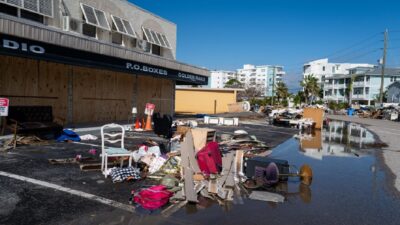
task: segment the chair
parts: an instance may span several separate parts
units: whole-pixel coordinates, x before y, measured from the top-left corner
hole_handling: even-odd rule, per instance
[[[107,124],[101,127],[102,148],[102,152],[101,156],[102,158],[102,162],[101,169],[106,178],[107,177],[108,161],[108,157],[126,157],[129,156],[129,166],[132,166],[133,154],[133,153],[124,148],[124,142],[125,130],[123,126],[116,124],[112,123],[114,124]],[[106,142],[108,143],[115,144],[119,142],[121,143],[121,147],[113,147],[105,146]],[[104,129],[109,129],[118,130],[118,132],[114,133],[105,133]],[[124,159],[122,158],[121,159],[121,166],[122,168],[123,164]]]

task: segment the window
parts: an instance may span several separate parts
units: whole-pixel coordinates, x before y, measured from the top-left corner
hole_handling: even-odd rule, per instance
[[[87,36],[95,38],[97,37],[96,34],[96,29],[97,31],[96,27],[89,24],[84,23],[83,25],[82,23],[82,33]]]
[[[18,16],[18,8],[3,4],[1,4],[0,11],[0,13],[3,13],[14,16]]]
[[[323,65],[322,70],[325,71],[325,66],[324,67]]]
[[[368,96],[369,92],[369,87],[366,87],[365,90],[365,94],[367,94]]]
[[[6,4],[17,7],[17,8],[26,10],[33,13],[48,17],[53,17],[53,0],[0,0],[0,2],[4,2]],[[4,7],[3,5],[0,7]]]
[[[116,32],[112,32],[112,43],[120,45],[123,45],[122,36],[122,34]]]
[[[116,16],[112,15],[111,15],[113,23],[113,29],[120,33],[126,35],[136,38],[137,37],[135,32],[130,22],[126,20]]]
[[[170,43],[165,35],[152,30],[148,28],[142,27],[143,32],[145,37],[147,41],[155,45],[166,48],[171,49]]]
[[[152,45],[152,52],[151,53],[155,55],[161,56],[161,47],[156,45]]]
[[[81,3],[81,7],[84,17],[86,23],[106,30],[111,30],[107,19],[104,11],[99,10],[85,4]]]
[[[44,23],[44,17],[41,15],[33,13],[29,11],[23,10],[21,10],[20,13],[21,18],[27,19],[33,21],[41,23]]]

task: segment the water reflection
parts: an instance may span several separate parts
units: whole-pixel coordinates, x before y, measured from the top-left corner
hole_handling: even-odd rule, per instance
[[[306,156],[316,159],[323,160],[324,157],[361,157],[366,154],[359,150],[375,142],[373,134],[363,127],[358,124],[350,123],[339,121],[331,121],[326,124],[322,130],[316,130],[311,133],[303,133],[299,135],[301,152]]]

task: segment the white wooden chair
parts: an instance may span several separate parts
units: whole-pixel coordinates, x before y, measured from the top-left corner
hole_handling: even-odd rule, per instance
[[[121,168],[123,165],[123,161],[124,161],[123,157],[129,157],[129,166],[133,165],[132,164],[133,157],[133,153],[124,148],[124,142],[125,130],[123,126],[116,124],[112,123],[114,124],[107,124],[101,127],[102,148],[102,152],[101,156],[102,158],[102,162],[101,169],[106,178],[107,177],[108,163],[108,158],[111,157],[121,157]],[[120,147],[115,147],[105,146],[106,142],[108,143],[115,144],[120,142],[121,143]],[[112,129],[113,131],[118,130],[118,132],[114,133],[105,133],[104,129]]]

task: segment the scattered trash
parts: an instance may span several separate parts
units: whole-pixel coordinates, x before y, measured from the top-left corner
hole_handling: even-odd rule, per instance
[[[96,155],[97,154],[97,150],[95,149],[91,149],[87,152],[92,155]]]
[[[120,168],[114,168],[116,167],[112,168],[110,173],[108,174],[110,175],[113,182],[113,183],[122,182],[126,180],[137,180],[141,179],[140,173],[140,169],[132,167]]]
[[[166,186],[162,185],[157,185],[159,186],[154,186],[147,189],[143,189],[138,193],[133,195],[133,201],[138,204],[145,209],[150,210],[155,210],[160,208],[168,203],[169,199],[173,196],[173,192],[169,191]]]
[[[95,136],[90,134],[88,134],[80,136],[80,139],[83,140],[87,141],[92,140],[96,140],[99,138]]]
[[[80,136],[72,130],[64,129],[61,134],[57,139],[57,142],[66,142],[70,141],[71,142],[80,142],[81,140]]]

